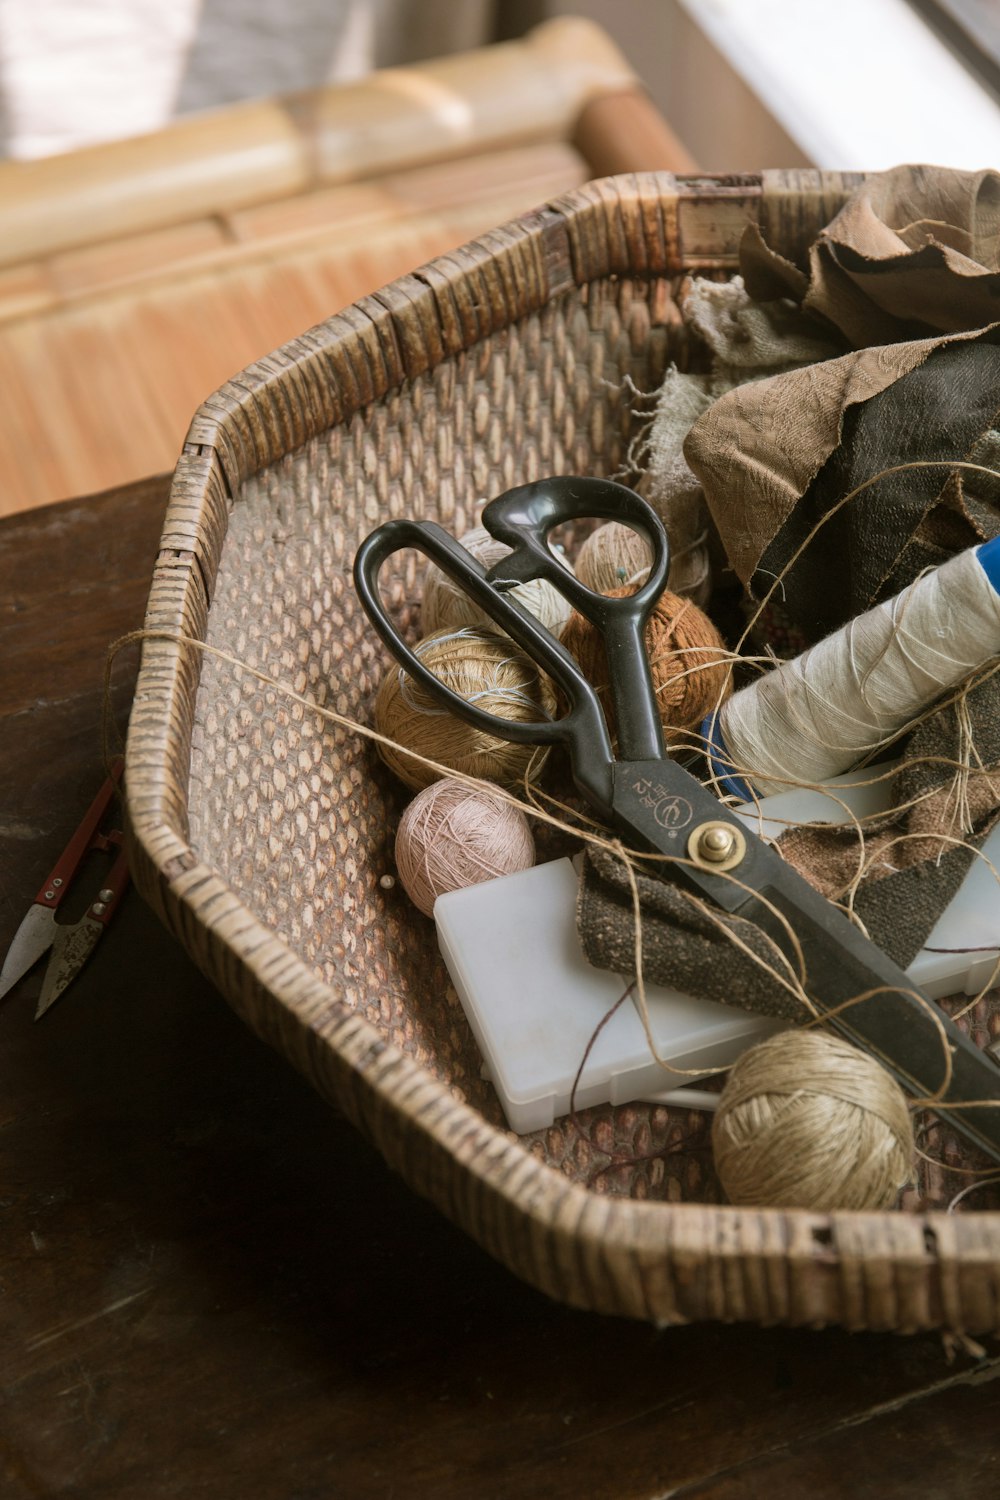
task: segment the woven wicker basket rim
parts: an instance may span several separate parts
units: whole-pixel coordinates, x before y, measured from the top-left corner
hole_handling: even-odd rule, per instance
[[[564,1179],[465,1105],[343,1003],[189,846],[186,814],[187,738],[200,669],[194,653],[164,638],[145,642],[127,748],[128,815],[134,876],[144,896],[241,1013],[335,1099],[405,1177],[527,1279],[565,1301],[669,1324],[704,1317],[913,1330],[942,1325],[974,1332],[1000,1327],[1000,1215],[815,1214],[686,1204],[650,1204],[599,1195]],[[147,609],[146,628],[203,636],[230,509],[244,479],[483,336],[540,309],[556,294],[611,276],[674,275],[689,267],[736,269],[740,233],[756,220],[774,246],[794,259],[859,181],[859,174],[800,172],[682,179],[656,173],[606,179],[567,195],[394,282],[250,366],[209,397],[196,414],[176,470]],[[338,1083],[318,1079],[317,1054],[335,1054]],[[263,1019],[278,1006],[281,1022]]]

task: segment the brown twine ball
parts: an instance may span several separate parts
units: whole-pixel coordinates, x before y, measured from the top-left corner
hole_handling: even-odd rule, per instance
[[[437,702],[400,667],[393,666],[382,680],[374,706],[374,725],[381,734],[455,771],[513,788],[538,776],[544,762],[548,747],[513,744],[469,726]],[[471,626],[459,630],[436,632],[413,647],[419,658],[442,682],[460,696],[499,717],[522,722],[543,720],[555,715],[555,696],[552,683],[509,638]],[[389,746],[377,746],[386,765],[415,791],[439,779],[439,774]]]
[[[683,739],[683,731],[698,727],[709,712],[728,695],[731,687],[728,653],[721,636],[710,619],[694,602],[667,591],[663,592],[647,622],[645,641],[666,741]],[[562,643],[578,661],[583,672],[596,689],[613,733],[614,726],[609,685],[609,671],[601,634],[575,610],[563,632]],[[610,590],[609,597],[625,597],[636,591],[632,587]]]
[[[486,788],[474,788],[445,777],[422,790],[407,807],[399,824],[395,842],[395,859],[399,877],[410,899],[425,915],[432,916],[435,899],[440,895],[532,867],[535,859],[534,843],[528,821],[519,808]]]
[[[878,1062],[841,1038],[818,1032],[791,1030],[774,1035],[746,1052],[732,1069],[713,1122],[712,1139],[716,1170],[729,1200],[734,1204],[832,1211],[890,1208],[911,1175],[914,1145],[911,1115],[901,1088]]]
[[[641,586],[649,575],[651,564],[651,553],[649,545],[635,530],[621,523],[609,522],[599,527],[586,538],[579,550],[575,561],[576,575],[587,587],[600,594],[610,594],[616,590],[628,589],[631,593]]]

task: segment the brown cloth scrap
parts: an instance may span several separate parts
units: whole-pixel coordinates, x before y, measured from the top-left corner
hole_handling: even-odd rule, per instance
[[[684,456],[683,443],[693,425],[718,397],[737,386],[795,366],[813,365],[842,352],[842,341],[832,339],[783,298],[763,305],[750,299],[739,276],[722,283],[705,278],[691,278],[680,298],[684,322],[711,355],[711,369],[701,372],[682,371],[671,365],[656,395],[654,413],[635,456],[642,470],[637,487],[664,521],[670,542],[671,564],[668,585],[673,592],[690,596],[703,607],[711,592],[708,515],[702,490]]]
[[[832,591],[840,612],[823,611],[810,630],[807,607],[801,623],[813,640],[897,589],[895,566],[930,511],[938,506],[967,519],[970,526],[935,561],[996,534],[1000,522],[992,494],[1000,484],[976,473],[949,477],[948,459],[987,463],[996,452],[1000,402],[1000,323],[983,330],[863,350],[736,388],[715,402],[692,427],[683,451],[698,479],[731,566],[753,596],[762,598],[780,573],[780,597],[793,619],[806,600],[814,605]],[[881,478],[824,524],[797,559],[798,547],[843,495],[885,470],[915,460],[941,459],[940,467],[911,469]]]
[[[748,293],[763,300],[787,296],[856,347],[849,353],[735,389],[715,402],[690,430],[683,453],[698,479],[730,563],[745,586],[759,598],[834,501],[883,469],[915,459],[957,459],[988,463],[1000,445],[995,436],[1000,390],[992,347],[1000,343],[1000,240],[1000,173],[957,173],[940,168],[903,167],[866,179],[807,251],[808,273],[767,248],[758,229],[748,228],[741,246],[741,268]],[[900,588],[898,559],[935,504],[972,520],[971,532],[952,538],[913,570],[996,533],[985,521],[982,490],[990,483],[964,474],[951,481],[943,467],[888,478],[845,507],[844,527],[858,514],[847,555],[821,532],[782,582],[787,595],[798,586],[803,597],[812,596],[820,563],[840,570],[840,582],[859,559],[871,575],[877,559],[868,559],[874,532],[881,577],[844,597],[841,620]],[[840,621],[820,612],[808,638],[815,639]],[[900,515],[894,497],[915,491],[922,502]],[[995,496],[986,493],[985,513],[996,513]],[[978,346],[970,352],[950,347],[970,340]],[[884,517],[878,491],[888,496]]]
[[[786,295],[801,304],[802,310],[829,321],[856,348],[907,341],[927,335],[973,329],[995,321],[1000,311],[1000,174],[992,171],[966,172],[909,164],[867,178],[808,249],[808,274],[767,247],[757,226],[748,227],[741,246],[741,268],[748,294],[761,302]]]
[[[950,468],[955,459],[980,463],[995,445],[1000,414],[1000,326],[982,332],[952,336],[925,350],[923,359],[881,392],[842,411],[838,443],[763,552],[749,589],[761,598],[779,574],[781,606],[809,640],[816,640],[907,585],[924,569],[997,534],[1000,529],[1000,477]],[[878,474],[882,476],[837,510],[837,501]],[[900,468],[915,459],[939,461],[928,467]],[[894,351],[913,351],[924,343],[889,346]],[[852,357],[870,362],[879,351],[867,351]]]

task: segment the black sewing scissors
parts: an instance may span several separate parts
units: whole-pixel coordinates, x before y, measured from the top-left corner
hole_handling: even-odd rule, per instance
[[[670,552],[663,524],[635,492],[605,479],[558,477],[516,487],[488,503],[482,514],[483,527],[512,551],[487,571],[452,537],[433,521],[391,520],[362,542],[353,565],[356,588],[378,634],[406,671],[436,700],[481,731],[506,740],[565,746],[577,786],[604,822],[616,829],[629,847],[683,858],[670,873],[727,912],[752,920],[788,959],[817,1011],[830,1025],[870,1053],[917,1099],[940,1095],[955,1128],[1000,1161],[1000,1068],[913,986],[907,975],[691,774],[667,756],[644,641],[645,624],[666,582]],[[559,685],[570,707],[560,720],[515,724],[464,700],[443,684],[400,638],[378,592],[378,571],[391,554],[414,547],[432,560]],[[617,520],[638,530],[650,543],[654,559],[648,580],[630,597],[610,598],[593,593],[559,562],[547,540],[555,527],[589,517]],[[561,643],[508,593],[519,584],[541,577],[549,582],[602,634],[619,737],[616,759],[597,694]]]

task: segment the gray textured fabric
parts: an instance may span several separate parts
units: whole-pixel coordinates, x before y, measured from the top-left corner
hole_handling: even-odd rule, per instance
[[[641,905],[642,954],[644,978],[691,994],[787,1020],[800,1021],[807,1019],[795,998],[771,977],[767,966],[774,964],[774,950],[758,928],[748,921],[719,914],[718,920],[763,961],[755,964],[721,934],[715,920],[701,914],[669,880],[636,873]],[[625,864],[608,851],[587,849],[578,895],[577,923],[587,960],[595,966],[628,976],[634,972],[636,925],[632,892]]]

